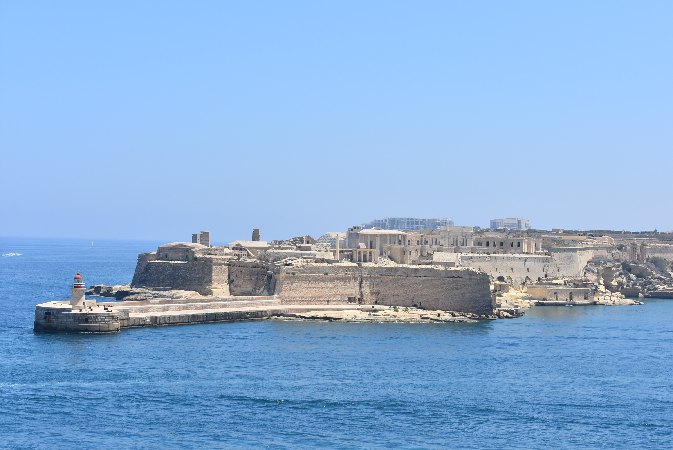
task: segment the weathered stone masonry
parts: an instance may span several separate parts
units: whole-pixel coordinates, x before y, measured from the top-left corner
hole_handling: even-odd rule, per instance
[[[346,304],[351,303],[399,306],[416,306],[421,308],[447,310],[491,315],[493,308],[489,287],[488,275],[471,270],[452,270],[423,267],[400,266],[396,267],[316,264],[299,267],[281,267],[274,273],[276,288],[275,293],[283,304]]]
[[[177,261],[157,260],[155,253],[144,253],[139,256],[135,272],[131,283],[133,287],[165,288],[196,291],[203,295],[212,295],[216,289],[224,295],[228,294],[228,268],[227,261],[221,258],[207,257],[196,258],[189,261]]]
[[[308,263],[304,264],[284,265],[258,260],[242,260],[221,255],[207,254],[207,247],[196,243],[173,243],[160,246],[156,252],[140,254],[131,287],[195,291],[203,295],[219,297],[230,296],[274,296],[283,304],[344,304],[408,306],[482,314],[491,314],[492,306],[488,275],[471,269],[449,269],[426,266],[355,264]]]

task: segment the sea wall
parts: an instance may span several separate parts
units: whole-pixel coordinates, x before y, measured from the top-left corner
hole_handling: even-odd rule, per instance
[[[281,267],[276,277],[276,293],[283,303],[302,304],[364,303],[363,294],[361,290],[361,283],[362,279],[361,268],[353,265],[344,266],[338,265],[310,265],[301,267]]]
[[[490,314],[492,309],[488,275],[471,270],[457,269],[453,270],[424,266],[393,266],[337,264],[308,264],[300,266],[276,266],[257,261],[236,261],[202,257],[189,261],[168,261],[158,260],[151,254],[141,254],[139,258],[131,287],[164,288],[196,291],[204,295],[259,296],[277,295],[283,304],[373,304],[403,306],[415,306],[427,309],[437,309],[480,314]]]
[[[493,310],[493,303],[490,293],[489,278],[487,274],[471,270],[462,270],[440,269],[425,267],[379,267],[374,266],[363,269],[363,287],[364,297],[368,303],[401,306],[415,306],[425,309],[454,311],[479,314],[491,314]]]
[[[175,261],[157,260],[155,253],[144,253],[139,256],[135,272],[130,287],[161,288],[168,288],[178,290],[189,290],[198,292],[203,295],[211,295],[215,289],[228,296],[229,282],[228,266],[225,261],[215,258],[209,258],[203,257],[189,261]]]
[[[352,303],[400,306],[416,306],[420,308],[456,311],[479,314],[491,314],[493,309],[492,299],[490,294],[488,275],[471,270],[449,270],[430,267],[396,266],[307,265],[302,267],[282,267],[277,275],[276,293],[283,304],[317,304]]]
[[[34,331],[39,332],[116,332],[120,330],[120,319],[118,313],[98,309],[91,312],[73,310],[71,306],[65,302],[62,307],[56,306],[53,302],[36,306],[35,312]]]

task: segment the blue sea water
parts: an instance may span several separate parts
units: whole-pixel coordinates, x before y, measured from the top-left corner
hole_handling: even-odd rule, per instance
[[[71,335],[33,334],[32,328],[35,303],[68,297],[73,274],[80,270],[88,283],[118,284],[130,281],[138,252],[155,249],[157,242],[115,241],[56,240],[0,238],[0,254],[21,253],[0,259],[0,448],[292,448],[303,447],[348,448],[673,448],[673,300],[650,300],[640,307],[551,307],[532,309],[524,318],[469,324],[366,324],[262,321],[135,329],[112,335]]]

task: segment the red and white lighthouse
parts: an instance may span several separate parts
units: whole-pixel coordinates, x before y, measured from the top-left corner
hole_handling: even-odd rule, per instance
[[[71,292],[71,300],[70,302],[72,306],[83,306],[85,298],[85,284],[82,275],[78,272],[74,277],[73,286]]]

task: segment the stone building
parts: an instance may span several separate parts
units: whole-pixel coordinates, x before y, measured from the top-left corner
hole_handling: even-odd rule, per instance
[[[523,231],[530,229],[530,223],[528,219],[518,218],[503,218],[501,219],[492,219],[490,222],[490,228],[494,230],[501,229]]]
[[[362,228],[376,228],[388,230],[418,231],[426,229],[438,229],[442,227],[453,226],[454,222],[449,218],[420,218],[398,217],[388,217],[390,218],[377,219],[363,225]]]
[[[532,299],[540,301],[537,304],[591,304],[595,303],[595,294],[593,288],[586,286],[573,286],[553,284],[534,284],[527,287],[527,293]]]
[[[229,244],[229,248],[235,256],[243,258],[255,258],[259,256],[261,252],[265,251],[271,248],[271,246],[268,242],[264,241],[259,241],[237,240]]]
[[[404,246],[410,234],[399,230],[367,229],[362,229],[358,227],[354,227],[348,230],[347,237],[347,247],[353,249],[359,249],[363,248],[360,244],[364,244],[364,248],[376,250],[375,255],[378,257],[388,257],[387,247],[393,245]]]
[[[526,255],[543,254],[540,239],[536,237],[514,234],[506,232],[475,232],[472,227],[456,227],[452,226],[418,232],[395,230],[371,229],[364,229],[360,227],[350,227],[346,234],[346,248],[351,249],[362,248],[360,244],[364,244],[367,249],[376,249],[376,253],[379,258],[390,259],[399,264],[432,264],[438,261],[432,254],[439,253],[495,254],[522,254]],[[357,252],[353,252],[354,257],[357,258]]]
[[[504,253],[515,254],[534,254],[542,252],[542,244],[540,240],[532,237],[512,235],[505,233],[482,233],[473,236],[473,243],[472,253],[489,253],[500,254]]]
[[[202,232],[192,234],[192,243],[201,244],[207,247],[211,247],[210,232],[208,231],[200,231]]]

